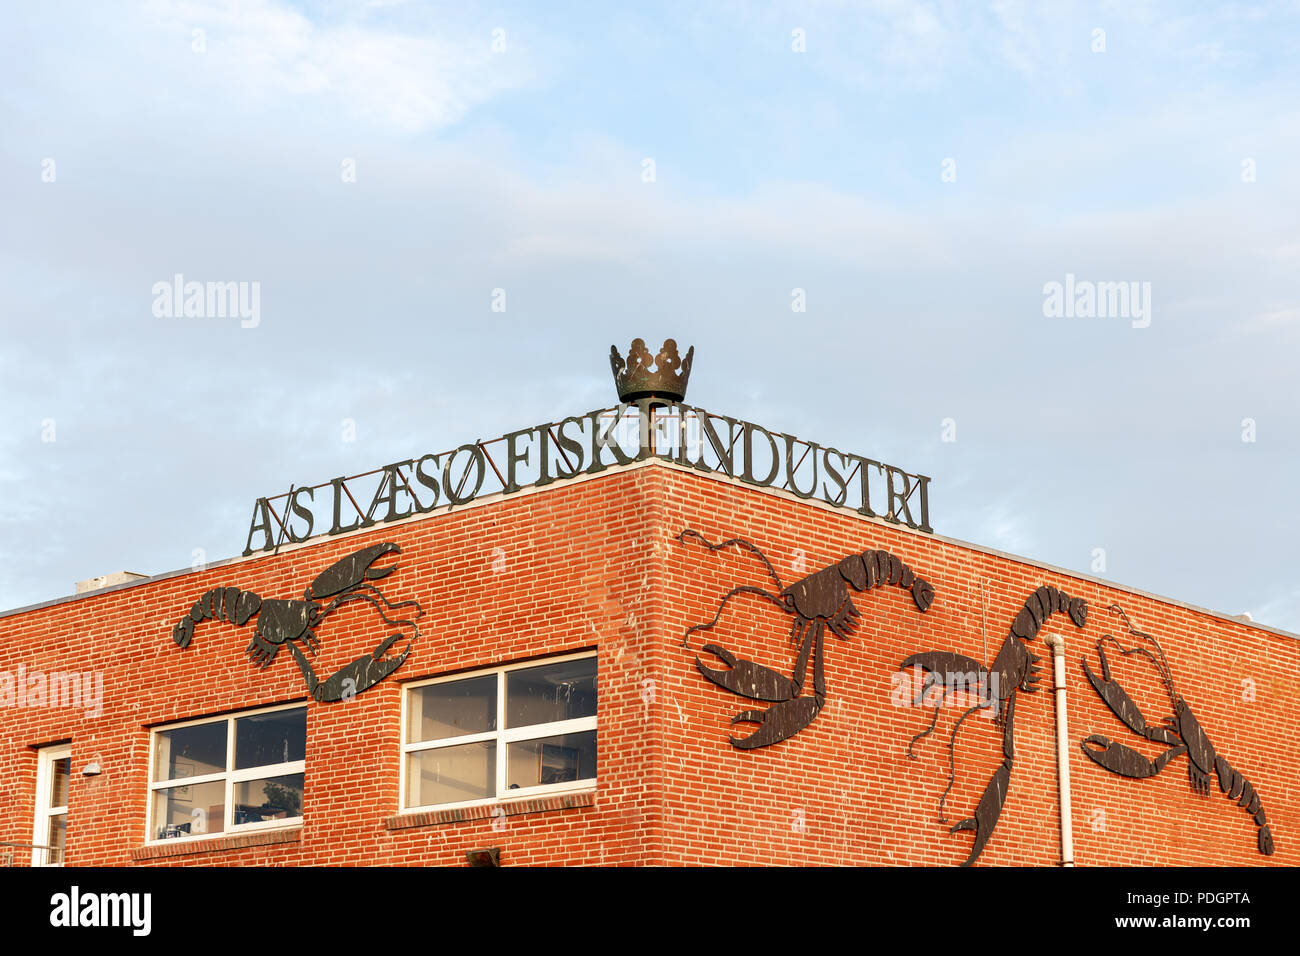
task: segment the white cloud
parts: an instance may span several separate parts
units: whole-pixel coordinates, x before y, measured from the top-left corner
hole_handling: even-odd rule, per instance
[[[323,99],[352,115],[411,133],[444,127],[461,120],[469,110],[503,92],[525,86],[534,79],[525,49],[517,45],[504,54],[492,53],[490,32],[450,22],[414,36],[358,18],[338,23],[317,23],[298,11],[273,0],[253,0],[235,5],[204,0],[156,3],[157,26],[188,35],[195,29],[203,29],[206,65],[242,96],[261,104],[274,104],[284,95]]]
[[[1119,579],[1197,603],[1238,608],[1292,587],[1297,516],[1277,505],[1266,523],[1234,520],[1242,487],[1268,502],[1284,502],[1298,447],[1289,337],[1296,329],[1294,184],[1283,171],[1298,139],[1294,106],[1272,81],[1210,94],[1138,65],[1149,99],[1122,103],[1054,100],[1052,44],[1085,44],[1088,34],[1046,28],[1029,6],[1012,51],[1026,73],[1004,69],[994,15],[926,4],[762,14],[763,23],[706,23],[695,46],[646,19],[620,36],[640,60],[564,63],[512,14],[509,54],[494,59],[486,24],[397,25],[434,12],[419,4],[361,8],[333,21],[261,0],[232,12],[209,3],[155,4],[153,20],[87,6],[84,20],[30,11],[23,32],[0,38],[16,81],[0,85],[0,120],[13,116],[0,155],[11,175],[0,230],[0,284],[10,289],[0,370],[9,427],[0,431],[5,507],[17,540],[42,540],[43,554],[0,554],[0,606],[48,597],[78,578],[123,566],[157,571],[186,564],[191,545],[220,557],[239,550],[252,497],[594,406],[611,396],[603,354],[610,342],[670,332],[699,349],[693,401],[931,474],[937,530],[1086,571],[1090,548],[1104,540]],[[256,332],[149,320],[149,284],[180,270],[193,278],[262,280],[264,322]],[[1152,328],[1043,320],[1040,288],[1070,271],[1085,279],[1151,279],[1158,306]],[[1178,566],[1178,556],[1202,553],[1208,494],[1220,509],[1221,551],[1254,555],[1259,576],[1208,580]],[[528,37],[558,80],[543,91],[440,139],[410,134],[444,131],[529,81]],[[730,111],[753,153],[721,159],[698,135]],[[775,63],[808,84],[785,101],[752,79]],[[665,107],[654,84],[669,74],[702,91]],[[937,181],[951,139],[962,149],[959,184]],[[732,56],[744,77],[733,86],[712,86],[718,57]],[[1049,106],[1023,116],[1014,93],[1033,83]],[[40,184],[32,157],[59,156],[59,184]],[[358,183],[340,184],[337,164],[360,142]],[[809,27],[807,60],[787,51],[793,24]],[[941,447],[936,422],[957,417],[961,443]],[[1260,156],[1259,183],[1239,183],[1241,156]],[[790,287],[807,287],[810,312],[791,316]],[[58,418],[59,444],[39,445],[39,421]],[[1259,418],[1260,442],[1240,443],[1238,421]],[[337,437],[340,419],[356,419],[361,438],[346,446]],[[1114,54],[1130,45],[1115,16],[1106,19]],[[489,291],[508,288],[510,312],[490,313]],[[643,156],[658,158],[658,182],[639,181]],[[190,28],[208,29],[206,54],[190,52]],[[581,108],[629,103],[626,118]],[[889,89],[872,111],[861,85]],[[916,111],[911,89],[941,90]],[[1294,602],[1268,611],[1294,627]],[[1011,90],[1012,108],[983,95]]]

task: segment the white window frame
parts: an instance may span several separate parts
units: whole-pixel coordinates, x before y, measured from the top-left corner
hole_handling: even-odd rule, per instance
[[[597,660],[596,650],[517,662],[501,666],[457,673],[404,685],[401,706],[401,747],[399,777],[399,812],[421,812],[506,803],[517,800],[573,791],[595,789],[599,776],[600,752],[598,723],[600,691],[599,668],[597,664],[597,713],[587,717],[537,724],[511,729],[505,728],[506,675],[512,671],[529,669],[581,659]],[[418,752],[485,741],[496,741],[496,795],[467,801],[407,806],[407,767],[409,754]],[[408,706],[412,691],[428,686],[484,677],[493,674],[497,676],[497,730],[413,743],[409,741]],[[597,731],[597,776],[574,781],[507,790],[506,759],[509,743],[587,731]]]
[[[215,839],[252,831],[302,827],[303,816],[241,824],[233,824],[235,785],[242,782],[305,772],[306,759],[237,770],[233,769],[235,754],[235,721],[267,713],[299,709],[308,710],[305,702],[254,709],[228,714],[220,717],[202,718],[151,727],[148,761],[149,788],[147,798],[145,844],[169,844]],[[156,747],[159,734],[188,727],[227,722],[226,771],[154,781]],[[223,805],[224,809],[223,831],[158,838],[153,817],[155,792],[181,786],[207,783],[220,780],[225,780]]]
[[[60,867],[64,865],[62,858],[58,863],[49,863],[48,846],[50,818],[59,815],[68,816],[68,806],[52,807],[48,805],[52,797],[54,773],[54,763],[65,758],[69,760],[68,786],[69,796],[71,791],[71,743],[42,748],[38,752],[38,762],[32,857],[31,866],[36,867]],[[67,850],[67,832],[65,828],[64,858]]]

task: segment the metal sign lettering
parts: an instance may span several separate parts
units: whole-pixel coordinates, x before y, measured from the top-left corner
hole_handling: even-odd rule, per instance
[[[813,499],[932,534],[928,507],[929,477],[871,459],[768,430],[759,425],[654,396],[641,399],[509,433],[493,440],[468,443],[455,449],[391,463],[373,471],[308,486],[256,501],[243,554],[274,551],[280,538],[296,543],[320,534],[335,535],[467,503],[484,494],[512,494],[528,487],[542,487],[654,457],[699,472],[720,474],[757,487],[776,487],[803,499]]]
[[[400,667],[409,654],[420,629],[413,619],[391,620],[384,611],[414,606],[416,620],[424,614],[416,600],[392,603],[370,582],[387,576],[397,567],[376,568],[371,566],[384,555],[401,553],[397,544],[385,543],[360,549],[325,569],[305,590],[303,600],[265,599],[253,592],[233,587],[212,589],[200,597],[173,629],[172,640],[183,650],[190,645],[196,623],[215,619],[243,627],[256,615],[256,630],[245,652],[254,664],[265,669],[275,658],[281,646],[287,647],[302,673],[308,689],[315,701],[327,702],[347,700],[377,684]],[[397,656],[385,659],[384,654],[404,635],[400,632],[384,639],[372,653],[360,657],[322,682],[298,644],[315,654],[320,646],[313,629],[339,606],[358,599],[372,605],[387,625],[410,627],[415,633]],[[319,600],[333,597],[332,601],[323,606]]]

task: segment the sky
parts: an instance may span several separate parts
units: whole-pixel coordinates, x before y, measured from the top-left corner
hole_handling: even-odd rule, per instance
[[[194,2],[48,3],[6,6],[0,55],[0,610],[72,594],[74,581],[121,570],[158,574],[242,552],[255,499],[615,403],[608,346],[673,337],[697,349],[688,402],[931,476],[930,515],[936,532],[1300,633],[1299,417],[1294,371],[1300,337],[1300,4],[919,2],[663,5]],[[159,314],[175,276],[258,290],[246,316]],[[1125,309],[1051,308],[1052,283],[1073,291],[1116,282],[1135,293]]]

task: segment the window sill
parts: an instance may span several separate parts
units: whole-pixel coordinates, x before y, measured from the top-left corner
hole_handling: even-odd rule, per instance
[[[385,828],[390,831],[408,828],[451,824],[491,818],[495,816],[527,814],[593,806],[595,802],[595,789],[491,804],[440,810],[430,809],[403,813],[388,817],[384,821]]]
[[[289,828],[227,835],[207,840],[182,840],[158,843],[132,849],[131,858],[133,863],[196,854],[280,844],[299,843],[301,838],[301,826]]]

